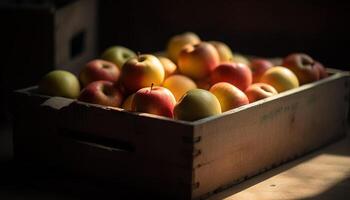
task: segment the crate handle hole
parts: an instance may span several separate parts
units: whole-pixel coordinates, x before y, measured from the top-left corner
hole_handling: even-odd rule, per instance
[[[86,37],[86,31],[80,31],[73,36],[70,41],[70,58],[73,59],[79,55],[82,54],[85,48],[86,41],[85,43]]]

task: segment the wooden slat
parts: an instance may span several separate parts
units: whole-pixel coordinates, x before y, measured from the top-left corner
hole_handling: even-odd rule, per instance
[[[294,91],[277,96],[272,100],[268,99],[256,105],[248,105],[247,108],[231,114],[227,114],[213,119],[203,120],[203,124],[199,121],[196,130],[195,136],[201,137],[201,141],[195,144],[194,148],[200,150],[201,154],[194,159],[194,181],[199,183],[199,188],[194,190],[193,197],[195,198],[212,191],[220,190],[220,186],[224,187],[284,162],[301,155],[338,138],[346,133],[346,118],[348,103],[346,97],[349,93],[347,76],[340,77],[335,75],[326,81],[303,86]]]

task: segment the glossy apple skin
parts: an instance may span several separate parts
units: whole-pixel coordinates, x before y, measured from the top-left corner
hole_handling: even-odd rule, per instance
[[[209,41],[209,43],[213,45],[218,52],[220,60],[221,63],[226,62],[232,62],[233,60],[233,54],[231,49],[228,45],[223,42],[219,41]]]
[[[133,98],[132,105],[132,110],[137,112],[141,112],[153,114],[166,117],[173,118],[173,110],[176,103],[175,97],[173,95],[169,90],[163,87],[157,86],[152,86],[154,87],[150,87],[142,88],[136,92]]]
[[[201,40],[198,35],[192,32],[186,32],[181,34],[175,35],[172,37],[170,39],[167,45],[167,54],[170,59],[175,63],[177,64],[178,60],[178,57],[183,47],[188,44],[193,45],[197,44],[201,42]]]
[[[108,48],[102,53],[101,58],[102,59],[113,63],[120,69],[121,69],[123,65],[128,59],[136,56],[135,52],[134,52],[128,48],[125,48],[127,47],[116,45],[118,46],[112,46]]]
[[[277,91],[274,87],[265,83],[254,83],[247,88],[245,92],[246,96],[248,97],[249,103],[251,103],[262,99],[273,96],[279,93]]]
[[[200,89],[192,89],[185,93],[181,99],[179,100],[174,109],[174,115],[175,119],[187,121],[193,121],[197,120],[211,116],[218,115],[221,113],[221,109],[219,100],[213,94],[206,90]]]
[[[214,69],[210,76],[212,86],[213,84],[220,82],[227,82],[235,86],[241,90],[241,91],[245,91],[245,90],[248,86],[252,84],[252,73],[249,67],[246,65],[242,63],[222,63]]]
[[[272,67],[273,67],[273,65],[269,60],[265,59],[264,59],[258,58],[260,59],[252,59],[250,63],[250,68],[252,72],[253,79],[253,83],[255,83],[259,82],[261,77],[264,73],[266,71]]]
[[[269,69],[264,73],[260,80],[261,83],[265,83],[270,85],[276,89],[278,93],[280,93],[284,91],[299,87],[299,82],[297,77],[296,76],[292,71],[285,67],[280,66],[276,66]]]
[[[225,82],[220,82],[215,84],[211,87],[209,91],[215,95],[219,101],[220,103],[222,112],[224,112],[245,105],[249,103],[248,99],[245,93],[233,85],[229,83]]]
[[[319,74],[318,69],[314,66],[315,62],[309,55],[302,53],[292,53],[294,54],[290,54],[283,59],[283,61],[282,66],[286,67],[292,71],[297,77],[299,81],[300,86],[301,85],[313,82],[318,80],[319,78]]]
[[[87,86],[89,83],[100,80],[104,80],[113,82],[117,82],[120,76],[120,70],[115,64],[111,62],[98,59],[96,59],[89,62],[84,66],[80,72],[79,77],[80,82],[81,82],[83,87]]]
[[[171,91],[175,97],[176,101],[177,101],[189,90],[197,88],[196,84],[193,80],[186,76],[178,74],[177,74],[169,77],[164,80],[163,86]]]
[[[105,81],[101,80],[103,81],[96,81],[92,82],[85,87],[81,92],[79,96],[78,100],[85,102],[102,105],[106,106],[119,107],[121,104],[123,100],[123,94],[115,84],[115,83],[109,81]]]
[[[169,59],[165,57],[161,56],[157,56],[157,57],[161,63],[164,69],[165,73],[165,78],[168,77],[176,72],[177,68],[177,65]]]
[[[39,82],[38,85],[38,89],[40,93],[51,96],[58,96],[70,98],[75,99],[79,96],[80,90],[80,84],[78,78],[72,73],[68,71],[62,70],[53,70],[48,73],[44,76],[42,78]]]
[[[164,69],[161,63],[158,58],[152,55],[148,54],[144,54],[130,59],[123,65],[121,72],[121,82],[128,93],[134,93],[140,89],[145,87],[149,87],[153,84],[155,86],[160,85],[163,83],[165,75]]]
[[[178,60],[178,66],[180,73],[181,73],[195,80],[202,79],[206,77],[219,65],[220,61],[219,55],[217,51],[214,46],[209,43],[205,42],[200,43],[195,45],[186,45],[180,53]]]

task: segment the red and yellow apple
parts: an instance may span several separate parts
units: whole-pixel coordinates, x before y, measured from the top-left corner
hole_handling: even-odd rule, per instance
[[[211,116],[218,115],[221,113],[221,109],[219,100],[210,92],[206,90],[200,89],[193,89],[186,92],[180,100],[176,103],[174,110],[174,115],[175,119],[189,121],[193,121],[197,120]]]
[[[233,85],[229,83],[225,82],[220,82],[215,84],[211,87],[209,91],[215,95],[219,101],[220,103],[222,112],[224,112],[241,106],[245,105],[249,103],[248,99],[245,93]]]
[[[205,42],[201,42],[201,43],[193,45],[186,45],[179,54],[178,61],[179,72],[195,80],[202,79],[209,75],[218,65],[220,62],[219,54],[218,53],[214,46],[209,43]]]
[[[68,71],[62,70],[53,70],[48,73],[44,76],[41,79],[38,84],[38,88],[39,92],[46,95],[55,96],[59,96],[63,97],[72,98],[74,99],[78,97],[80,92],[80,84],[78,78],[72,73]]]
[[[245,93],[248,98],[250,103],[272,96],[276,95],[278,93],[274,87],[265,83],[255,83],[251,85],[246,89]]]
[[[272,67],[273,67],[273,65],[269,60],[261,58],[256,58],[258,59],[252,59],[249,66],[252,72],[253,78],[253,83],[258,83],[261,77],[264,73],[267,70]]]
[[[296,76],[292,71],[285,67],[280,66],[276,66],[269,69],[264,73],[260,80],[261,83],[265,83],[270,85],[276,89],[278,93],[280,93],[284,91],[299,87],[299,82],[297,77]]]
[[[84,87],[88,85],[89,83],[100,80],[104,80],[113,82],[117,82],[119,78],[120,74],[120,70],[115,64],[111,62],[98,59],[96,59],[87,63],[81,70],[79,75],[79,79],[83,86]]]
[[[232,62],[233,60],[233,54],[231,49],[228,45],[223,42],[219,41],[209,41],[209,43],[213,45],[216,49],[218,52],[221,64],[223,62]]]
[[[163,87],[157,86],[150,86],[152,87],[147,87],[139,89],[134,95],[132,103],[132,111],[148,113],[166,117],[173,118],[173,110],[176,103],[175,97],[173,95],[168,89]]]
[[[113,63],[120,69],[123,65],[128,59],[136,56],[136,54],[131,50],[123,46],[111,46],[104,51],[101,56],[101,59],[112,62]]]
[[[189,90],[197,88],[196,84],[193,80],[188,77],[187,77],[183,75],[178,74],[170,76],[164,80],[163,86],[171,91],[175,97],[176,101],[177,101]]]
[[[230,62],[232,63],[223,63],[217,66],[214,70],[210,75],[212,85],[219,82],[226,82],[230,83],[238,88],[242,91],[246,91],[245,90],[252,82],[252,73],[249,67],[246,65],[242,63],[234,63]]]
[[[198,35],[192,32],[186,32],[184,33],[172,36],[168,42],[166,51],[169,58],[175,63],[179,62],[178,61],[178,57],[181,51],[184,46],[189,44],[194,45],[200,43],[201,41]]]
[[[319,76],[319,72],[317,68],[315,66],[315,62],[309,55],[302,53],[292,53],[285,57],[283,60],[282,66],[286,67],[292,71],[297,77],[299,81],[300,85],[301,85],[313,82],[318,80]]]
[[[232,62],[238,63],[242,63],[248,65],[249,67],[250,63],[250,60],[245,56],[237,52],[232,53],[234,54]]]
[[[163,66],[157,57],[149,54],[145,54],[129,59],[123,66],[121,72],[121,82],[125,88],[128,93],[133,93],[137,91],[142,88],[151,86],[152,84],[156,86],[163,84],[165,74]]]
[[[176,64],[169,59],[165,57],[161,56],[157,56],[157,57],[161,63],[164,68],[165,74],[165,78],[175,73],[177,69],[177,68]]]
[[[113,82],[107,81],[101,80],[103,81],[96,81],[92,82],[85,87],[81,92],[79,96],[78,100],[85,102],[91,103],[108,106],[119,107],[121,104],[123,100],[123,95],[121,91],[119,89]]]

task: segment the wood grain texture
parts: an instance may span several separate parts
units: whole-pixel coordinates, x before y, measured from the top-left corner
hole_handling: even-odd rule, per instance
[[[336,143],[292,162],[286,164],[238,185],[228,189],[207,199],[214,200],[220,199],[231,200],[249,200],[253,199],[266,200],[319,200],[350,199],[350,136],[349,130],[346,138]]]

